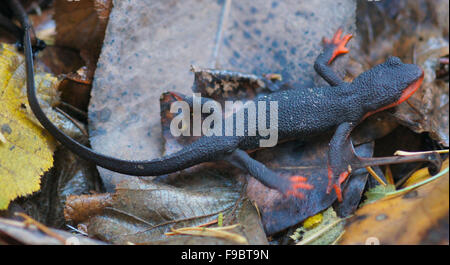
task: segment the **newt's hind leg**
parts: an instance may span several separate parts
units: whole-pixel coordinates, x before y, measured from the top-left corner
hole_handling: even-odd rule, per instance
[[[348,42],[352,37],[352,35],[348,34],[341,37],[342,33],[342,29],[339,28],[331,40],[324,38],[323,41],[324,45],[324,49],[322,53],[318,56],[315,62],[314,67],[317,73],[323,78],[332,86],[336,86],[345,82],[336,75],[336,74],[329,66],[338,55],[344,54],[349,52],[349,49],[345,47]]]
[[[314,188],[314,186],[307,183],[307,178],[300,176],[293,176],[287,179],[282,177],[278,174],[269,169],[263,164],[255,160],[248,155],[245,151],[237,149],[224,159],[229,162],[235,166],[246,171],[261,182],[266,186],[270,188],[276,189],[282,193],[287,196],[293,196],[302,199],[305,197],[301,190],[310,190]]]
[[[428,153],[428,152],[404,156],[381,157],[369,158],[360,157],[356,155],[351,140],[350,135],[355,125],[351,123],[343,123],[338,126],[333,137],[330,142],[330,146],[328,154],[328,175],[329,181],[327,189],[327,193],[329,193],[334,189],[337,195],[338,201],[342,202],[341,186],[351,174],[353,170],[375,166],[391,164],[418,162],[428,162],[428,165],[430,172],[436,173],[440,170],[442,163],[441,159],[438,153],[434,152]]]

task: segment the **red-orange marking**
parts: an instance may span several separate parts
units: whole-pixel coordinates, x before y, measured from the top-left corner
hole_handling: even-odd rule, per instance
[[[331,63],[338,55],[348,53],[349,49],[345,47],[348,42],[352,37],[352,34],[349,34],[345,35],[341,40],[342,30],[340,27],[336,32],[331,40],[324,38],[323,41],[326,44],[333,44],[336,46],[334,50],[331,58],[328,62],[328,64],[332,64]]]
[[[285,193],[288,195],[296,197],[302,199],[305,197],[303,193],[297,190],[300,189],[304,189],[309,190],[314,189],[314,186],[310,184],[306,183],[307,179],[306,177],[300,176],[292,176],[291,178],[290,176],[291,186],[291,190],[289,190]]]

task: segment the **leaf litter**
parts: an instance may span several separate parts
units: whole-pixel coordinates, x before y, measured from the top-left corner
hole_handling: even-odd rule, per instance
[[[225,61],[221,61],[220,56],[224,56],[224,58],[227,58],[227,49],[225,49],[223,54],[219,53],[216,54],[216,57],[212,56],[214,57],[215,66],[223,67],[223,65],[230,65],[229,69],[238,70],[243,70],[239,67],[246,68],[244,72],[249,73],[260,74],[258,75],[276,72],[282,72],[281,76],[283,77],[283,81],[285,80],[292,81],[292,75],[289,73],[284,72],[284,73],[272,65],[271,67],[266,68],[262,67],[261,69],[254,69],[254,71],[248,71],[247,68],[249,67],[245,67],[243,66],[254,65],[253,62],[246,62],[244,59],[248,58],[248,56],[242,56],[238,58],[235,58],[236,62],[231,62],[231,60],[228,64],[226,63],[222,65],[220,62],[224,62]],[[393,130],[389,128],[394,128],[396,127],[395,123],[392,123],[392,125],[386,124],[384,125],[390,125],[387,127],[376,127],[378,126],[373,127],[377,133],[373,134],[376,136],[371,135],[370,137],[366,137],[366,135],[361,133],[359,137],[354,137],[357,138],[360,142],[358,143],[368,143],[379,137],[386,135],[391,130]],[[358,196],[349,204],[353,206],[348,206],[348,209],[350,209],[356,205],[357,206],[361,197],[361,195],[364,189],[367,178],[367,173],[364,173],[360,176],[364,176],[359,180],[354,182],[358,184],[354,187],[358,187],[354,193],[356,194],[360,194],[358,198]],[[188,238],[184,237],[183,241],[179,241],[171,239],[166,239],[154,240],[154,238],[150,239],[154,241],[146,241],[144,240],[140,242],[151,243],[155,243],[182,242],[196,242],[194,238],[194,241],[188,241],[192,239],[186,239]],[[173,179],[178,179],[174,176],[170,176],[166,179],[162,181],[168,183],[172,186],[177,188],[179,187],[184,189],[185,188],[192,184],[188,181],[185,183],[189,183],[188,186],[179,186],[178,187],[176,183],[171,182],[171,177],[173,181]],[[120,111],[118,112],[117,110],[111,111],[112,110],[107,111],[99,110],[103,112],[97,112],[96,115],[101,115],[97,117],[104,118],[109,116],[107,115],[111,115],[111,113],[116,113],[120,115]],[[263,221],[266,220],[265,227],[266,233],[267,231],[267,214],[265,218],[263,213],[268,213],[266,209],[268,208],[264,209],[264,204],[259,204],[258,203],[258,208],[255,209],[257,209],[261,208],[260,206],[262,205]],[[133,242],[131,241],[127,241],[126,235],[121,238],[119,238],[121,235],[119,237],[115,238],[114,238],[114,236],[110,237],[115,239],[109,241],[112,242]],[[439,133],[435,134],[434,138],[440,140],[441,143],[445,143],[445,138],[441,138],[443,134],[445,137],[445,126],[444,128],[444,135],[443,133]],[[274,231],[281,230],[287,227],[291,226],[291,224],[281,224],[281,226],[276,225],[278,226],[275,229],[271,228],[272,230],[269,229],[269,231]],[[120,212],[120,210],[112,208],[114,207],[107,208],[109,207],[105,207],[105,212],[102,213],[105,214],[106,211],[111,216],[110,212],[113,211]],[[164,140],[166,140],[166,144],[165,149],[161,149],[166,151],[164,152],[169,152],[173,149],[168,148],[169,143],[175,144],[174,143],[173,141],[167,141],[167,139]],[[227,38],[231,36],[232,35],[228,36],[226,33],[222,36],[225,36],[223,40],[224,40],[224,44],[226,47],[226,41],[232,40]],[[296,222],[297,223],[306,218],[307,217],[303,217],[299,218],[298,217],[292,221],[295,223]],[[123,127],[120,131],[121,134],[125,128],[131,124],[120,124],[118,125]],[[158,149],[160,148],[153,148],[153,153],[156,149],[155,156],[160,156],[160,152]],[[239,96],[243,97],[249,96],[251,99],[251,93],[253,92],[248,93],[248,90],[247,93],[244,93]],[[294,168],[300,166],[297,164],[288,164],[287,167]],[[124,215],[130,215],[129,211],[128,213],[128,208],[125,208],[126,211],[122,211],[121,214]],[[424,126],[427,128],[432,128],[435,126],[434,128],[438,128],[434,125],[431,122],[431,126],[427,125]],[[405,124],[411,128],[413,128],[411,124],[412,123],[403,122],[403,124]],[[156,75],[162,78],[166,77],[168,75],[162,75],[159,73]],[[225,93],[219,91],[218,97],[220,98]],[[426,129],[424,130],[429,131],[433,134],[435,129]],[[216,169],[221,167],[222,166],[216,167],[218,166],[213,166],[212,169],[214,170],[218,170]],[[300,82],[304,82],[304,80],[296,80],[298,81],[293,80],[295,81],[290,83]],[[96,132],[95,130],[91,130],[91,134],[92,132],[94,136],[96,136]],[[202,166],[197,169],[201,172],[206,169],[202,169]],[[318,209],[314,212],[320,212],[327,207],[322,209]],[[436,65],[433,66],[428,68],[431,72],[435,66]],[[100,237],[104,235],[103,234],[107,232],[108,231],[101,231],[104,233],[100,233]],[[236,177],[237,176],[241,175],[237,172],[233,173]],[[384,56],[373,56],[376,58],[380,59]],[[176,89],[172,89],[170,90],[180,91],[176,85]],[[437,54],[442,57],[442,52],[439,52],[435,54]],[[102,215],[101,213],[97,213],[93,215],[95,216],[96,215],[102,216],[100,215]],[[137,217],[139,220],[139,215],[133,216],[132,219]],[[135,139],[134,136],[124,133],[126,135],[130,136]],[[222,212],[219,212],[216,217],[220,216]],[[151,137],[155,137],[155,133],[151,134],[148,134],[153,136]],[[239,32],[242,30],[238,27],[237,32]],[[230,32],[233,32],[237,29],[231,29]],[[159,97],[158,92],[155,92],[155,95]],[[436,16],[442,16],[441,12]],[[170,229],[183,229],[181,228],[173,228],[173,227]],[[133,205],[127,206],[128,207],[132,207],[129,209],[132,209]],[[121,222],[118,222],[123,224],[127,222],[125,222],[119,221]],[[251,182],[249,186],[250,191],[251,189]],[[109,121],[103,121],[103,123],[107,123]],[[351,187],[350,182],[347,187]],[[274,221],[276,221],[279,217],[277,219],[276,215]],[[110,186],[109,188],[111,192],[112,187]],[[164,118],[162,112],[161,114],[162,118]],[[100,129],[100,135],[101,136],[103,132],[102,133]],[[117,137],[119,135],[117,134],[113,134]],[[196,227],[196,225],[192,226],[192,224],[190,227]],[[212,242],[206,240],[203,242]],[[110,38],[109,41],[115,40]],[[312,212],[309,216],[314,215]],[[447,27],[447,35],[448,33],[448,25]],[[160,64],[164,66],[164,62]],[[99,68],[103,65],[99,64]],[[445,95],[444,93],[444,97],[440,97],[445,99]],[[233,95],[234,96],[231,97],[240,98]],[[438,105],[440,104],[442,105],[442,101],[441,103],[437,103]],[[133,121],[134,117],[132,117],[131,121]],[[371,133],[375,132],[371,129]],[[156,133],[156,137],[158,137],[158,133]],[[179,148],[178,144],[175,148]],[[104,153],[112,153],[108,151]],[[242,180],[242,176],[238,178]],[[280,219],[284,219],[286,218],[282,218],[282,214]],[[248,23],[245,21],[244,20],[244,24]],[[233,12],[234,8],[230,10]],[[378,128],[385,128],[380,130]],[[163,130],[163,136],[164,134],[164,127]],[[235,6],[239,8],[239,5]],[[119,56],[115,58],[120,58],[120,56]],[[447,90],[447,96],[448,94],[448,88]],[[127,119],[131,117],[127,117],[125,118]],[[445,122],[441,123],[445,125]],[[447,139],[448,137],[448,131],[447,133]],[[322,141],[326,142],[326,139]],[[210,172],[207,169],[206,172]],[[117,181],[118,184],[121,181]],[[120,219],[124,217],[121,217],[117,219]],[[241,42],[239,42],[240,41],[234,43],[239,43]],[[237,45],[238,46],[242,44],[237,44]],[[196,64],[201,65],[203,64],[200,64],[196,63]],[[133,78],[136,76],[138,75],[134,75]],[[98,217],[99,216],[96,216],[94,219]],[[185,174],[188,174],[189,176],[189,172]],[[407,185],[411,183],[407,183],[406,185]],[[202,225],[201,223],[197,225]],[[189,225],[184,226],[186,227],[186,226],[189,227]],[[244,60],[245,61],[240,61],[240,60]],[[448,14],[447,12],[447,16],[448,18]],[[252,22],[247,22],[250,23],[251,24]],[[234,57],[228,56],[232,58]],[[219,175],[221,174],[223,173],[219,173]],[[105,178],[104,173],[103,176]],[[340,211],[338,208],[338,212]],[[311,44],[308,45],[312,46]],[[104,128],[99,127],[102,129]],[[236,45],[236,44],[234,44],[232,45]],[[302,143],[299,144],[302,145]],[[148,156],[145,157],[148,158]],[[135,159],[135,157],[132,158]],[[252,178],[249,179],[252,180]],[[119,192],[119,190],[116,191]],[[132,68],[135,69],[137,68]],[[167,73],[170,74],[172,73]],[[309,75],[304,75],[307,76]],[[308,82],[310,81],[305,81]],[[448,82],[447,85],[448,87]],[[94,99],[95,101],[95,96]],[[437,113],[439,112],[434,112]],[[425,114],[428,115],[430,114]],[[182,174],[184,173],[179,173]],[[354,178],[357,179],[359,178]],[[346,211],[341,211],[344,212]],[[116,217],[119,215],[115,216]],[[140,241],[135,241],[138,242]]]

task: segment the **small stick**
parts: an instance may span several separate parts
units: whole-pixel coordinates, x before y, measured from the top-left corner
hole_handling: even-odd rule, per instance
[[[386,179],[389,184],[395,185],[395,182],[393,177],[392,172],[390,165],[386,165],[386,169],[385,176]]]
[[[215,219],[211,221],[203,224],[198,225],[198,227],[204,227],[212,225],[218,223],[218,219]]]
[[[19,216],[25,219],[24,221],[23,221],[25,225],[34,225],[38,229],[49,236],[54,238],[60,241],[61,243],[66,244],[66,239],[60,235],[53,231],[49,228],[41,223],[35,220],[29,216],[24,213],[17,212],[16,211],[15,216]]]
[[[82,116],[85,118],[87,118],[88,115],[87,114],[85,111],[81,110],[78,108],[70,104],[63,101],[61,101],[57,104],[65,107],[66,107],[72,111],[73,111]]]
[[[366,169],[374,179],[378,181],[382,186],[387,186],[387,185],[377,174],[370,166],[365,167]]]
[[[65,117],[71,121],[83,134],[84,135],[88,137],[89,136],[87,132],[83,126],[76,120],[68,114],[59,108],[57,107],[55,107],[55,110],[62,114]]]
[[[449,153],[449,149],[445,149],[441,150],[427,151],[415,152],[411,152],[403,151],[399,150],[394,153],[394,155],[399,156],[411,156],[416,155],[431,154],[435,152],[440,154]]]

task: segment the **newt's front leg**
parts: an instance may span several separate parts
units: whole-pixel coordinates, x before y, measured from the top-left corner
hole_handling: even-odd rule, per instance
[[[314,67],[317,73],[323,78],[332,86],[337,86],[343,84],[344,82],[329,66],[338,55],[344,54],[349,52],[349,49],[345,47],[348,42],[352,37],[352,34],[344,35],[341,39],[342,31],[339,28],[331,40],[329,40],[326,38],[323,39],[324,46],[324,50],[318,57],[315,62]]]

